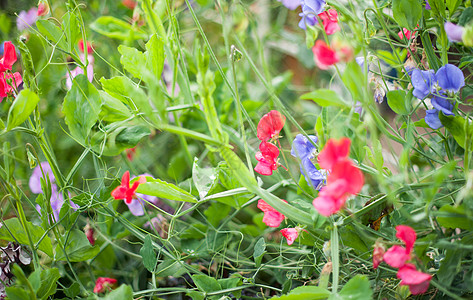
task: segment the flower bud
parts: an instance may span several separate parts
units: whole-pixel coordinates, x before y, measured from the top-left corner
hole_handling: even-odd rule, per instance
[[[47,0],[40,0],[38,4],[38,8],[37,13],[38,16],[44,16],[48,14],[49,14],[50,9],[48,4]]]
[[[374,246],[373,257],[373,268],[376,269],[383,260],[383,257],[385,252],[385,248],[383,244],[378,241],[377,240]]]

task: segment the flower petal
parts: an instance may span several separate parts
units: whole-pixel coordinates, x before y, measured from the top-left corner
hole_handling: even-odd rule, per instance
[[[413,95],[419,99],[423,99],[433,92],[434,89],[433,84],[436,80],[435,74],[433,70],[423,71],[415,68],[412,72],[411,81],[414,88]]]
[[[299,230],[298,230],[295,228],[285,228],[281,230],[280,231],[285,238],[287,239],[287,243],[288,245],[292,245],[293,243],[297,238],[299,234]]]
[[[339,161],[333,165],[332,171],[327,178],[327,184],[330,185],[331,183],[341,179],[343,179],[347,184],[344,191],[351,194],[355,194],[359,193],[364,184],[364,178],[363,174],[359,169],[359,168],[355,166],[351,160],[346,158]]]
[[[406,247],[406,252],[410,254],[412,252],[413,246],[415,242],[417,237],[416,233],[414,229],[408,226],[404,225],[400,225],[396,226],[396,237],[403,241],[405,243]]]
[[[435,75],[438,81],[439,86],[443,89],[447,91],[453,92],[455,93],[459,91],[465,84],[463,72],[456,66],[451,64],[446,64],[437,71],[436,75]]]
[[[443,125],[440,120],[439,117],[439,111],[436,109],[431,109],[433,110],[428,110],[426,111],[425,122],[433,129],[438,129],[442,127],[443,127]]]
[[[410,255],[406,250],[404,247],[397,245],[390,247],[386,252],[383,257],[385,262],[392,267],[397,268],[399,268],[405,265],[406,261],[410,260]]]
[[[273,110],[263,116],[258,124],[257,129],[257,136],[260,140],[265,142],[271,139],[279,137],[279,133],[282,129],[285,123],[286,117],[276,110]]]
[[[341,159],[347,158],[350,150],[351,139],[347,138],[343,138],[339,140],[329,139],[323,150],[322,150],[318,156],[318,161],[320,166],[324,169],[331,170],[336,162]]]

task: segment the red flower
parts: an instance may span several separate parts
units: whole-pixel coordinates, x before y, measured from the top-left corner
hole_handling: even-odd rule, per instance
[[[114,189],[111,193],[112,197],[117,200],[124,199],[127,204],[131,204],[132,201],[135,194],[135,192],[139,185],[146,182],[146,178],[144,176],[140,176],[138,180],[134,182],[131,188],[130,187],[129,182],[130,184],[130,175],[129,171],[126,171],[123,176],[122,178],[121,185]]]
[[[12,70],[12,65],[17,61],[17,57],[15,48],[13,44],[9,41],[8,41],[4,43],[4,55],[0,60],[0,72],[4,72],[7,70]]]
[[[348,138],[343,138],[339,140],[331,139],[330,138],[318,156],[318,162],[320,166],[324,169],[328,169],[328,170],[332,169],[334,165],[337,161],[346,159],[349,156],[351,140]]]
[[[401,280],[400,285],[408,285],[410,292],[414,295],[421,294],[427,291],[432,277],[431,275],[421,272],[416,270],[416,267],[412,264],[406,264],[398,270],[397,277]]]
[[[137,5],[136,1],[132,0],[122,0],[122,4],[128,8],[133,10],[136,6]]]
[[[273,144],[263,141],[259,145],[260,152],[257,152],[255,156],[258,163],[254,169],[257,172],[262,175],[268,176],[273,174],[271,173],[278,168],[279,164],[277,160],[279,153],[279,149]]]
[[[276,210],[264,201],[264,200],[260,199],[258,202],[257,207],[264,212],[263,222],[268,226],[271,227],[278,227],[284,219],[285,217],[284,215]],[[283,200],[286,204],[288,202],[284,200]]]
[[[283,228],[285,229],[281,229],[280,231],[285,238],[287,239],[287,243],[288,245],[292,245],[293,243],[297,238],[299,234],[300,230],[297,228]]]
[[[257,127],[257,135],[258,139],[264,142],[271,140],[277,139],[279,137],[279,133],[282,129],[285,123],[286,117],[276,110],[273,110],[263,116],[260,121]]]
[[[403,28],[402,31],[399,31],[398,34],[399,37],[402,41],[404,37],[404,34],[409,41],[411,38],[412,32],[407,29],[408,28]]]
[[[314,47],[312,49],[313,52],[316,65],[321,69],[324,70],[328,69],[331,66],[335,64],[340,60],[336,51],[329,46],[323,41],[321,40],[317,40]]]
[[[3,99],[3,98],[12,93],[22,82],[22,78],[20,73],[16,72],[13,74],[0,73],[0,103]],[[11,81],[10,84],[6,80]]]
[[[339,191],[342,193],[356,194],[359,193],[364,183],[364,177],[361,171],[354,165],[352,161],[347,158],[339,161],[334,165],[330,173],[327,178],[327,186],[334,182],[342,180],[346,182],[346,186],[345,186],[343,191]]]
[[[338,24],[338,12],[334,9],[330,9],[327,11],[325,11],[319,14],[318,15],[322,21],[323,26],[328,36],[329,35],[333,34],[336,32],[340,30],[340,28]]]
[[[319,193],[317,198],[314,198],[313,205],[318,212],[322,215],[327,217],[336,213],[342,208],[345,203],[348,196],[346,192],[348,183],[343,179],[335,181],[328,185],[323,187]]]
[[[107,290],[110,290],[111,288],[117,281],[116,279],[103,277],[98,277],[93,291],[95,293],[101,293]]]
[[[396,236],[405,243],[406,247],[396,245],[390,248],[384,255],[384,261],[389,265],[395,268],[400,268],[404,266],[411,258],[411,254],[413,249],[413,246],[416,240],[416,234],[414,230],[410,227],[405,225],[397,225],[396,228]]]
[[[78,42],[79,49],[83,54],[84,52],[84,43],[82,39]],[[91,43],[87,42],[87,52],[88,54],[92,54],[93,53],[93,49]]]
[[[130,161],[132,161],[136,153],[136,145],[135,147],[127,149],[125,151],[127,158]]]

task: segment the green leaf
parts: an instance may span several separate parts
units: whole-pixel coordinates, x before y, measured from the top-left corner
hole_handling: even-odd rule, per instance
[[[465,205],[463,204],[457,207],[453,206],[447,204],[441,207],[436,215],[437,215],[437,220],[442,227],[451,228],[459,228],[469,230],[473,230],[473,218],[469,216],[465,210]]]
[[[439,113],[439,118],[441,122],[448,130],[452,135],[456,142],[463,148],[465,148],[466,134],[465,129],[465,125],[467,125],[468,131],[468,135],[471,136],[472,127],[468,124],[465,124],[465,120],[460,116],[447,116],[440,112]]]
[[[155,179],[151,177],[147,176],[147,182],[139,185],[136,192],[147,195],[154,196],[171,200],[189,202],[197,203],[197,199],[193,195],[182,189],[170,183],[168,183],[159,179]]]
[[[347,282],[339,293],[330,295],[329,300],[361,300],[372,299],[373,293],[372,289],[371,289],[369,281],[367,277],[363,275],[357,275],[351,279]]]
[[[339,96],[335,91],[327,89],[319,89],[312,92],[308,93],[307,93],[301,96],[301,99],[310,100],[314,101],[318,105],[323,107],[332,106],[347,107],[347,105]]]
[[[217,183],[217,173],[215,168],[200,168],[198,165],[198,158],[194,158],[193,168],[192,173],[192,179],[199,193],[199,196],[201,199],[205,197],[213,186]]]
[[[0,229],[0,239],[3,240],[15,242],[16,241],[21,244],[25,245],[29,245],[29,240],[27,234],[24,230],[18,218],[11,218],[4,221],[4,225]],[[35,226],[30,222],[26,222],[26,226],[30,234],[32,241],[36,244],[43,236],[46,232],[39,226]],[[38,249],[42,251],[48,255],[48,256],[53,257],[53,250],[50,238],[46,235],[39,245]]]
[[[222,289],[220,285],[215,278],[207,276],[208,275],[192,275],[192,280],[193,278],[194,283],[200,291],[207,293],[219,291]]]
[[[143,77],[143,73],[146,68],[146,56],[140,51],[135,48],[129,47],[121,45],[117,48],[121,55],[120,62],[126,70],[132,74],[136,78],[140,79]]]
[[[255,261],[256,266],[258,269],[260,265],[263,257],[266,252],[266,246],[265,242],[264,237],[261,237],[256,243],[254,248],[253,257]]]
[[[392,2],[393,16],[396,21],[400,27],[404,27],[409,30],[413,30],[417,25],[421,17],[422,13],[422,6],[419,0],[393,0]]]
[[[353,62],[348,63],[346,68],[342,76],[342,80],[347,88],[350,92],[354,100],[357,101],[363,102],[362,100],[365,96],[365,88],[366,84],[365,80],[365,76],[362,71],[360,66],[355,61],[351,61]]]
[[[128,23],[111,16],[103,16],[98,18],[95,22],[90,25],[91,29],[107,37],[121,40],[134,39],[143,39],[147,38],[146,33],[139,29],[135,29]]]
[[[10,130],[21,124],[28,119],[29,115],[33,112],[40,99],[38,95],[28,89],[23,89],[20,93],[16,98],[10,108],[8,115],[7,126],[7,130]]]
[[[68,92],[65,98],[62,110],[65,116],[65,121],[69,128],[71,135],[81,143],[85,144],[88,139],[91,129],[98,120],[101,104],[101,100],[100,95],[95,87],[90,83],[85,75],[81,74],[74,78],[72,87]]]
[[[62,27],[66,36],[67,43],[69,52],[73,52],[76,45],[79,40],[80,36],[80,28],[78,20],[75,14],[71,12],[67,12],[63,17],[63,20]]]
[[[162,277],[166,277],[171,276],[176,277],[176,278],[182,275],[187,271],[183,265],[183,263],[169,259],[165,259],[163,262],[158,265],[156,272],[156,276]]]
[[[133,291],[131,287],[127,285],[123,284],[121,286],[114,290],[113,290],[104,297],[99,297],[99,299],[104,300],[133,300]]]
[[[146,50],[145,54],[146,58],[146,66],[151,72],[154,76],[156,81],[160,81],[164,65],[165,54],[164,49],[164,45],[163,41],[159,38],[157,34],[154,34],[146,44]]]
[[[156,265],[157,259],[157,257],[153,247],[150,235],[147,235],[145,239],[144,243],[141,249],[140,250],[140,254],[142,257],[143,264],[145,267],[149,272],[153,272]]]
[[[405,91],[401,90],[391,90],[393,91],[388,91],[386,95],[387,97],[387,102],[389,106],[395,113],[403,115],[406,115],[410,113],[410,100],[411,98],[406,95]]]
[[[40,299],[45,300],[56,292],[57,284],[58,279],[61,278],[59,271],[57,268],[52,268],[50,269],[46,269],[41,271],[41,286],[37,292],[36,293],[37,297]]]
[[[453,15],[456,10],[460,4],[461,2],[461,0],[446,0],[446,4],[450,12],[450,15]]]
[[[124,123],[121,127],[118,123],[113,123],[104,127],[103,130],[97,132],[92,136],[91,143],[92,149],[101,155],[110,156],[118,155],[126,149],[135,147],[143,137],[150,135],[151,131],[147,126],[128,123]]]
[[[446,12],[445,0],[430,0],[429,3],[431,7],[431,11],[436,15],[438,15],[444,18],[446,17],[445,10]]]
[[[460,26],[465,26],[473,20],[473,7],[469,6],[471,7],[467,7],[462,13],[459,19],[458,24]]]
[[[441,265],[436,275],[439,281],[445,286],[450,286],[455,278],[456,274],[461,271],[461,263],[463,256],[463,251],[456,249],[450,249],[446,251],[446,257],[441,261]]]
[[[289,294],[279,297],[274,297],[270,299],[275,300],[277,299],[282,300],[305,300],[309,299],[314,300],[321,299],[325,299],[330,296],[330,292],[327,290],[323,288],[315,286],[303,286],[293,289]]]
[[[107,93],[103,91],[99,91],[100,96],[103,102],[100,113],[100,119],[106,122],[110,122],[121,121],[131,118],[132,114],[127,106],[122,102],[116,98],[113,97]]]
[[[49,40],[60,48],[67,51],[66,37],[63,31],[51,21],[47,20],[41,20],[43,19],[36,21],[36,25],[40,33],[42,34]]]
[[[207,222],[208,222],[213,225],[211,226],[217,227],[220,221],[228,216],[231,210],[231,206],[224,204],[220,202],[212,202],[210,206],[204,211],[204,215],[206,216]]]
[[[205,298],[204,293],[203,293],[196,291],[190,291],[185,294],[193,299],[191,300],[204,300]]]
[[[22,288],[16,287],[6,287],[5,290],[9,300],[20,300],[31,299],[30,295]]]
[[[66,260],[64,253],[65,250],[68,260],[72,262],[79,262],[94,258],[100,251],[100,247],[96,245],[92,246],[83,232],[79,230],[75,229],[64,235],[64,238],[68,237],[66,242],[64,251],[61,248],[60,245],[57,245],[56,250],[56,260]]]

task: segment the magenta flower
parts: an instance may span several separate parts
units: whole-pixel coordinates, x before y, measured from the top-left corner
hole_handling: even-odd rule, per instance
[[[260,210],[262,210],[264,214],[263,221],[267,226],[272,227],[278,227],[284,219],[286,217],[281,213],[279,212],[269,205],[263,200],[259,200],[257,206]],[[283,201],[287,203],[287,201],[283,200]]]
[[[425,293],[428,289],[432,276],[430,275],[416,270],[416,267],[412,264],[406,264],[398,270],[397,277],[401,280],[400,285],[408,285],[410,292],[414,295]]]
[[[281,229],[280,231],[285,238],[287,239],[287,243],[288,245],[292,245],[294,241],[298,238],[300,230],[301,229],[295,228],[283,228],[285,229]]]

